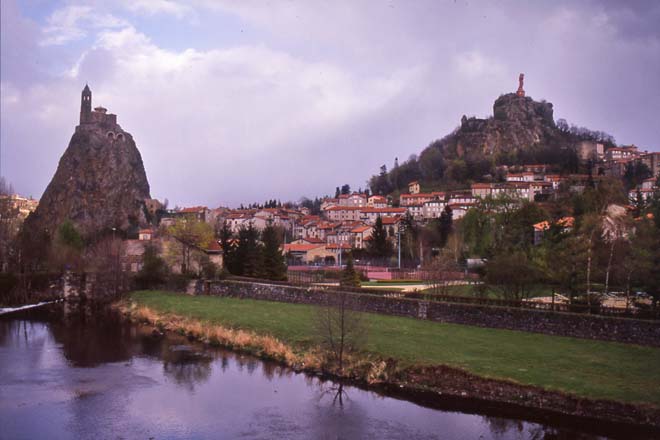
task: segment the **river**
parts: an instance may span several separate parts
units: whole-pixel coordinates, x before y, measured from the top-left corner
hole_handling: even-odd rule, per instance
[[[440,410],[350,386],[343,386],[341,400],[337,394],[338,384],[293,371],[278,364],[225,350],[206,348],[178,336],[156,337],[150,328],[129,323],[110,311],[68,310],[66,305],[58,304],[0,316],[0,439],[364,439],[592,439],[611,438],[607,432],[596,435],[571,426],[540,424],[520,418],[503,418],[475,410],[466,412],[444,407]]]

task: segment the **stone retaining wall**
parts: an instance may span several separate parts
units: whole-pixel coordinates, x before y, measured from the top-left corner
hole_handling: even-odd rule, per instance
[[[660,322],[570,313],[566,313],[505,307],[464,304],[385,297],[376,295],[349,293],[353,307],[360,311],[452,323],[494,328],[517,330],[581,338],[613,341],[660,347]],[[197,293],[283,302],[298,304],[327,304],[329,296],[336,292],[291,286],[228,280],[201,283],[198,286]]]

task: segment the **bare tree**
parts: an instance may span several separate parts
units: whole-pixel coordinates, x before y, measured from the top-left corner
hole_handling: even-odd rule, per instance
[[[448,291],[449,281],[451,277],[451,273],[459,270],[459,267],[454,258],[452,251],[447,249],[445,250],[435,257],[432,260],[425,268],[424,275],[426,283],[432,293],[445,295]]]
[[[361,346],[366,336],[366,328],[362,314],[356,311],[356,296],[346,292],[328,292],[325,306],[318,307],[318,315],[316,320],[318,333],[320,337],[322,345],[326,350],[330,367],[336,367],[337,374],[342,375],[346,364],[347,355],[356,350]]]

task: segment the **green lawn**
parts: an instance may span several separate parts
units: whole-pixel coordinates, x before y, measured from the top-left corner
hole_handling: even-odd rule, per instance
[[[660,349],[624,344],[451,324],[447,324],[366,313],[368,332],[366,350],[386,357],[393,357],[406,364],[443,364],[460,367],[483,376],[507,379],[593,398],[602,398],[630,402],[644,402],[660,406]],[[314,343],[314,306],[216,297],[192,296],[163,292],[141,291],[130,294],[132,300],[160,312],[167,312],[233,327],[271,334],[294,346],[307,346]]]

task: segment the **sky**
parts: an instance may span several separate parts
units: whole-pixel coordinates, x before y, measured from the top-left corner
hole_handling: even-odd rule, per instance
[[[118,123],[133,136],[142,156],[153,196],[174,206],[206,205],[213,208],[274,199],[285,201],[334,193],[334,188],[348,182],[353,189],[366,188],[366,180],[384,164],[391,168],[396,156],[401,162],[457,127],[462,115],[488,117],[499,94],[516,91],[518,74],[524,71],[526,95],[554,103],[555,118],[612,134],[620,144],[635,144],[643,150],[660,151],[660,1],[616,1],[402,0],[295,1],[151,0],[84,1],[1,0],[0,172],[20,194],[40,197],[52,177],[78,122],[81,90],[87,82],[93,93],[93,106],[102,105],[118,115]]]

